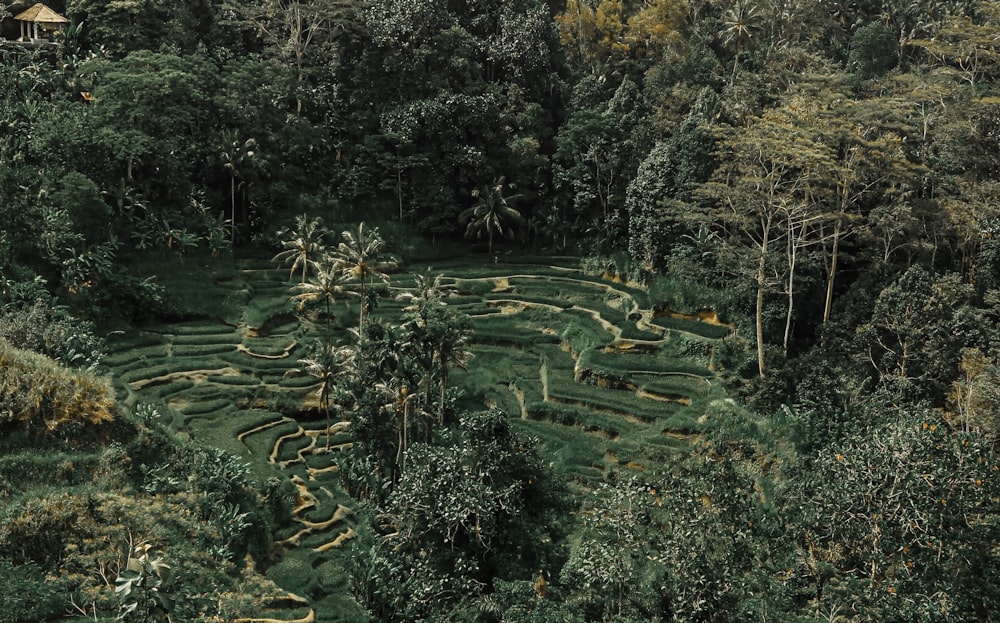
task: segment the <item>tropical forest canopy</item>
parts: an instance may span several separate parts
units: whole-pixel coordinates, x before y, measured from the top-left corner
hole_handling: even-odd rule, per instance
[[[1000,332],[1000,2],[796,0],[202,0],[198,2],[71,0],[50,5],[70,19],[50,48],[0,44],[0,582],[0,622],[51,620],[74,613],[98,619],[257,621],[284,609],[288,619],[402,621],[989,621],[1000,611]],[[300,541],[345,519],[353,522],[337,545],[315,544],[323,559],[296,557]],[[16,37],[17,4],[6,7],[3,34]],[[311,441],[282,455],[283,434]],[[308,513],[337,499],[328,523]],[[251,441],[269,430],[273,445]]]

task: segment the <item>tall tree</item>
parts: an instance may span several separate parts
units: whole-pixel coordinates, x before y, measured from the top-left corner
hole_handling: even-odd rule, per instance
[[[296,285],[292,289],[295,293],[292,299],[299,311],[303,311],[311,304],[322,303],[325,308],[325,320],[328,343],[332,343],[333,329],[333,317],[331,306],[339,298],[349,292],[344,271],[340,263],[329,255],[324,255],[322,261],[316,264],[311,278]]]
[[[762,27],[761,20],[761,14],[756,5],[747,0],[737,0],[724,14],[722,21],[722,29],[719,33],[725,43],[733,47],[735,55],[733,62],[733,70],[731,76],[731,81],[735,81],[739,66],[741,53],[750,45],[756,42],[757,37]]]
[[[466,348],[472,333],[468,318],[464,315],[454,311],[445,305],[433,305],[424,308],[421,314],[424,321],[427,338],[433,350],[433,355],[437,362],[439,371],[439,389],[438,422],[442,426],[445,421],[447,391],[449,382],[449,372],[454,367],[465,369],[473,354]]]
[[[478,201],[459,215],[459,223],[466,228],[465,233],[466,238],[482,238],[483,232],[487,234],[489,253],[493,254],[493,244],[494,236],[513,239],[517,232],[516,227],[524,225],[525,221],[519,212],[510,206],[510,202],[516,200],[518,196],[504,196],[505,178],[501,177],[492,183],[473,190],[471,195]]]
[[[308,271],[317,268],[321,263],[321,259],[326,249],[324,238],[327,232],[319,217],[309,220],[307,214],[302,214],[295,217],[295,227],[291,229],[282,229],[279,233],[279,237],[283,238],[282,245],[284,250],[275,255],[272,259],[273,263],[290,265],[289,279],[297,270],[301,270],[301,283],[305,284]]]
[[[956,71],[960,78],[973,88],[982,80],[996,78],[1000,73],[1000,50],[997,45],[997,38],[1000,33],[1000,2],[978,2],[972,14],[961,14],[947,17],[930,39],[915,39],[908,41],[908,45],[922,49],[934,60],[935,64]]]
[[[338,387],[348,387],[351,381],[350,377],[355,371],[355,357],[357,352],[353,346],[337,346],[326,341],[318,345],[317,352],[311,357],[300,359],[303,372],[317,379],[318,386],[315,393],[318,400],[320,410],[324,414],[326,421],[326,434],[327,450],[329,450],[332,426],[332,418],[331,399]]]
[[[365,333],[365,313],[369,306],[370,287],[376,279],[387,283],[389,279],[384,270],[395,265],[395,261],[384,256],[385,241],[380,235],[377,228],[367,229],[362,221],[355,231],[346,230],[342,232],[342,239],[337,248],[330,253],[330,257],[341,269],[344,277],[348,280],[357,280],[360,304],[358,334],[363,337]]]
[[[891,284],[884,288],[875,301],[870,321],[858,329],[856,334],[858,355],[869,362],[880,380],[917,391],[935,404],[941,404],[947,386],[957,377],[963,348],[985,348],[989,341],[989,324],[982,316],[982,312],[973,306],[974,290],[955,274],[935,276],[917,264],[910,268]]]
[[[235,244],[237,224],[241,222],[245,224],[248,219],[247,208],[247,188],[249,184],[247,177],[255,155],[256,139],[248,138],[244,140],[234,133],[226,133],[223,137],[223,144],[220,156],[224,168],[230,179],[230,208],[231,242]],[[242,215],[238,219],[237,210],[237,199],[242,209]]]
[[[460,619],[471,598],[489,592],[493,578],[500,574],[531,578],[545,557],[551,528],[535,528],[534,521],[551,516],[553,501],[546,487],[545,469],[532,440],[517,436],[504,413],[495,411],[462,415],[449,445],[411,444],[406,469],[381,510],[389,530],[370,551],[364,552],[356,579],[360,598],[379,621],[448,620]],[[528,533],[544,538],[530,547],[523,547],[523,540]]]
[[[792,125],[786,112],[775,109],[748,128],[730,128],[720,132],[718,159],[722,164],[708,183],[702,186],[701,191],[712,204],[711,218],[716,219],[729,235],[730,242],[747,253],[748,264],[742,267],[743,274],[751,279],[756,290],[755,325],[759,376],[766,375],[764,322],[766,293],[773,288],[774,274],[785,274],[775,268],[773,255],[781,249],[774,246],[783,243],[792,254],[804,244],[804,239],[788,240],[789,235],[797,235],[796,228],[813,222],[815,216],[807,215],[818,194],[822,172],[832,165],[831,152],[817,138]]]
[[[337,58],[336,40],[339,33],[353,24],[357,19],[359,4],[356,0],[294,0],[290,2],[279,2],[275,0],[261,0],[247,3],[230,3],[227,8],[234,18],[231,23],[256,32],[268,49],[292,69],[295,81],[295,114],[302,114],[305,99],[310,92],[323,91],[319,86],[328,80],[328,76],[313,76],[314,71],[320,69],[325,72],[334,68]],[[320,101],[314,96],[309,98],[310,103],[316,104]],[[334,96],[333,92],[325,92],[324,96]]]
[[[910,159],[905,142],[914,131],[907,119],[910,108],[896,98],[886,97],[868,100],[830,99],[833,104],[816,111],[811,115],[829,145],[835,149],[835,162],[824,172],[835,202],[827,208],[834,216],[832,227],[824,232],[824,246],[826,250],[826,293],[822,320],[827,323],[831,313],[842,240],[861,225],[866,206],[901,195],[917,186],[922,168]],[[840,78],[831,75],[827,83],[834,92],[844,92]]]

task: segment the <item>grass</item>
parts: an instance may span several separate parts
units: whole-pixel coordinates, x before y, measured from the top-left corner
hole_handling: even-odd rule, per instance
[[[213,333],[177,334],[170,337],[169,341],[175,348],[179,346],[202,346],[227,345],[231,347],[234,340],[238,340],[238,334],[230,328],[228,332]]]
[[[514,422],[515,426],[528,436],[538,438],[543,449],[542,456],[552,457],[551,465],[565,469],[581,466],[590,467],[601,462],[605,453],[606,441],[571,426],[555,424],[548,421],[529,419],[519,419]]]
[[[182,336],[196,336],[217,335],[232,334],[235,328],[225,323],[214,321],[190,321],[169,325],[162,325],[158,328],[161,333]],[[151,327],[147,330],[157,330],[157,328]]]
[[[231,343],[213,343],[211,344],[181,345],[174,344],[170,350],[170,356],[177,358],[189,358],[187,357],[199,358],[230,353],[234,348]]]
[[[711,380],[700,377],[693,377],[682,374],[668,373],[632,373],[629,378],[641,388],[655,393],[682,396],[694,399],[707,397],[718,385]]]
[[[238,375],[209,375],[206,379],[208,382],[219,385],[246,388],[260,385],[262,381],[257,377],[240,374]]]
[[[576,383],[572,373],[556,368],[549,370],[549,386],[548,395],[550,399],[568,404],[581,406],[594,411],[617,414],[622,418],[631,418],[649,422],[662,417],[667,417],[679,408],[677,404],[638,398],[635,393],[624,390],[610,390],[594,385]]]
[[[194,387],[194,382],[190,380],[185,379],[157,385],[150,392],[163,401],[171,396],[184,392]]]
[[[128,344],[121,344],[113,341],[109,343],[109,347],[115,349],[120,349],[110,353],[104,358],[103,363],[106,367],[113,368],[119,368],[135,364],[140,364],[145,365],[149,359],[161,358],[166,356],[166,343],[162,342],[155,344],[149,344],[138,346],[131,346]]]
[[[673,331],[677,331],[695,335],[712,340],[716,340],[724,338],[728,336],[732,333],[732,329],[728,326],[711,324],[705,322],[683,318],[661,317],[657,317],[651,323]]]
[[[596,349],[592,349],[581,353],[578,367],[622,373],[671,373],[688,374],[703,377],[713,376],[711,372],[705,367],[685,359],[659,353],[649,354],[640,353],[634,354],[630,353],[626,354],[611,353]]]
[[[279,335],[271,337],[248,337],[243,339],[241,343],[253,354],[262,355],[266,357],[281,357],[295,349],[300,349],[301,345],[287,335]]]
[[[250,451],[253,456],[258,457],[258,461],[262,457],[266,461],[272,450],[277,439],[284,435],[292,434],[300,428],[297,423],[293,421],[285,421],[275,426],[244,437],[243,442]],[[239,428],[246,430],[245,425]],[[276,413],[274,419],[279,419]]]
[[[226,398],[216,398],[214,399],[204,399],[198,400],[180,409],[183,414],[187,417],[203,415],[229,410],[233,405],[233,401]]]

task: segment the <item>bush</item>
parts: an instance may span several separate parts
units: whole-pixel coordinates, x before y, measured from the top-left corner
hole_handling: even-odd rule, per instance
[[[70,366],[86,368],[93,368],[101,362],[105,354],[105,343],[95,335],[91,324],[73,317],[65,308],[52,305],[44,299],[39,299],[30,304],[12,304],[7,306],[0,317],[0,337],[16,348],[30,350],[50,357]]]
[[[852,37],[848,57],[848,71],[864,79],[869,79],[886,73],[896,65],[898,60],[898,43],[896,34],[880,22],[873,22],[859,28]]]
[[[33,434],[51,432],[65,425],[96,425],[114,420],[115,412],[114,392],[107,381],[88,374],[73,372],[45,356],[12,347],[0,339],[0,425],[13,425]]]
[[[58,583],[47,580],[41,568],[30,561],[17,566],[9,560],[0,557],[0,585],[4,588],[0,593],[0,623],[31,623],[52,618],[66,610],[67,602],[63,587]]]

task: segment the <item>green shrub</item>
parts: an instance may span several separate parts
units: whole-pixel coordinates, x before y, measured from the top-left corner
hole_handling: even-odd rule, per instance
[[[677,405],[665,402],[659,402],[637,397],[632,391],[606,389],[599,386],[575,382],[572,371],[549,367],[549,397],[554,400],[595,410],[648,421],[669,415],[676,410]]]
[[[242,343],[251,353],[268,357],[281,356],[287,352],[291,352],[300,347],[292,339],[287,336],[280,335],[272,337],[261,337],[244,339]]]
[[[459,297],[456,299],[464,302],[464,297],[479,297],[491,293],[497,285],[493,279],[456,279],[455,284],[459,291]]]
[[[543,420],[567,426],[574,426],[580,424],[585,418],[582,413],[582,408],[561,403],[545,402],[534,402],[527,406],[528,414],[532,419]]]
[[[239,387],[249,387],[256,386],[261,384],[261,380],[255,377],[242,375],[211,375],[207,377],[207,381],[220,385]]]
[[[174,334],[178,337],[183,336],[204,336],[230,334],[235,332],[235,328],[227,324],[219,322],[211,322],[199,321],[195,322],[178,323],[169,325],[163,325],[158,329],[165,333],[169,333]]]
[[[128,370],[119,374],[119,379],[124,382],[129,383],[156,378],[176,373],[189,372],[196,369],[216,370],[240,364],[235,361],[230,361],[218,355],[214,355],[194,362],[185,358],[170,358],[152,365]],[[223,354],[229,356],[237,354],[233,352],[234,353]]]
[[[560,343],[560,338],[553,334],[543,332],[543,326],[539,326],[520,318],[521,314],[514,315],[504,314],[493,314],[489,315],[473,317],[471,324],[474,331],[473,341],[477,343],[511,345],[556,344]]]
[[[648,298],[652,305],[666,305],[675,310],[690,311],[707,307],[718,308],[719,300],[719,293],[703,285],[686,280],[674,274],[657,276],[650,284],[648,290]]]
[[[613,335],[602,327],[593,317],[590,313],[582,310],[570,309],[561,315],[559,324],[555,325],[565,327],[561,334],[562,339],[567,342],[573,347],[574,351],[579,353],[588,348],[596,348],[606,346],[613,342]]]
[[[298,389],[311,388],[318,385],[318,380],[314,377],[306,375],[281,375],[269,380],[271,382],[277,382],[279,386],[285,388]]]
[[[267,576],[280,586],[285,587],[289,590],[294,590],[298,593],[308,594],[315,588],[317,580],[316,575],[309,561],[302,558],[300,552],[292,552],[267,570]]]
[[[53,582],[46,578],[42,569],[36,564],[29,561],[22,564],[16,564],[5,558],[0,559],[0,623],[34,623],[56,617],[67,609],[68,603],[66,589],[61,582]]]
[[[147,367],[156,363],[162,363],[162,360],[166,358],[166,351],[164,346],[141,348],[134,350],[124,350],[113,352],[104,359],[104,365],[119,374],[123,372]]]
[[[72,367],[93,368],[104,359],[106,347],[104,341],[95,335],[92,324],[73,317],[65,308],[54,306],[43,299],[39,299],[29,306],[8,305],[0,315],[0,338],[4,339],[13,347],[33,351],[50,357]]]

